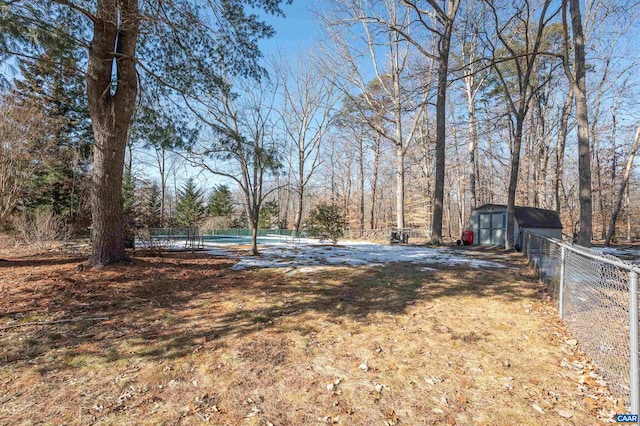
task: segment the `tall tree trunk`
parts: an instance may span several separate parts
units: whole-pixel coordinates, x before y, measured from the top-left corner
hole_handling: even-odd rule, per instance
[[[623,177],[613,211],[611,217],[607,234],[606,233],[605,245],[609,246],[612,238],[615,232],[615,227],[621,208],[626,188],[630,177],[633,164],[640,140],[640,126],[638,126],[633,143],[625,169]]]
[[[535,144],[535,149],[533,150],[535,157],[535,162],[534,167],[536,178],[534,182],[534,207],[541,208],[547,208],[547,169],[550,157],[547,142],[546,119],[548,113],[547,102],[542,98],[547,98],[539,94],[535,98],[535,108],[532,108],[530,112],[536,119],[532,121],[534,138],[533,136],[532,140]]]
[[[488,173],[488,181],[486,185],[483,185],[487,188],[486,195],[486,200],[482,203],[493,203],[494,201],[496,192],[495,187],[496,186],[495,181],[497,177],[495,173],[495,168],[493,168],[491,163],[491,159],[495,158],[495,154],[493,149],[494,145],[493,143],[493,139],[490,134],[487,139],[487,158],[486,163],[487,167],[491,167],[492,169],[490,173]]]
[[[124,159],[128,132],[137,94],[137,77],[135,67],[135,52],[139,29],[139,13],[137,0],[103,0],[98,2],[94,32],[89,55],[87,74],[87,94],[95,141],[93,150],[94,160],[91,201],[92,209],[92,253],[88,262],[93,265],[102,265],[125,259],[122,186]],[[116,71],[114,76],[113,69],[114,62],[116,62]]]
[[[371,199],[370,222],[370,227],[372,230],[376,228],[375,216],[375,212],[377,195],[377,187],[378,175],[380,152],[380,137],[376,135],[376,139],[374,149],[374,159],[372,175],[371,192]]]
[[[298,234],[301,226],[302,217],[303,213],[303,209],[305,185],[305,169],[304,171],[305,163],[305,150],[303,142],[301,142],[303,148],[298,150],[298,186],[297,184],[298,203],[296,211],[294,228],[295,228],[296,235]]]
[[[596,185],[592,190],[597,195],[598,209],[600,216],[600,239],[606,240],[607,216],[607,210],[605,206],[605,198],[603,188],[602,170],[600,159],[600,138],[598,132],[598,127],[602,101],[606,88],[605,86],[608,79],[610,61],[606,61],[602,76],[597,88],[595,98],[595,103],[590,108],[592,115],[589,124],[589,138],[591,145],[590,149],[591,153],[591,159],[592,165],[595,161]]]
[[[457,165],[455,168],[455,175],[457,199],[457,208],[458,230],[463,229],[466,216],[466,195],[465,190],[466,186],[464,170],[464,160],[461,155],[459,149],[458,135],[456,127],[453,127],[452,132],[455,150],[455,161]],[[454,186],[452,182],[450,186]],[[457,231],[456,235],[460,233]]]
[[[402,230],[405,226],[405,210],[404,203],[405,195],[404,191],[405,177],[405,167],[404,163],[405,157],[405,147],[402,120],[401,91],[400,84],[399,51],[396,47],[393,58],[393,70],[392,74],[393,80],[394,108],[396,161],[396,201],[397,229]]]
[[[535,191],[535,185],[537,178],[536,168],[533,162],[533,146],[534,134],[536,131],[533,120],[534,116],[534,108],[531,108],[528,115],[529,119],[529,128],[526,133],[523,131],[525,141],[524,145],[524,156],[526,168],[524,175],[525,176],[524,183],[524,199],[520,199],[523,205],[538,207]],[[533,195],[533,204],[529,197]],[[531,187],[533,186],[534,190],[532,195]]]
[[[330,153],[330,157],[331,171],[330,176],[331,198],[331,203],[333,204],[337,203],[336,184],[336,156],[335,145],[332,146]]]
[[[259,252],[257,242],[259,223],[259,208],[249,200],[255,200],[256,198],[245,189],[245,196],[247,205],[245,208],[246,213],[248,218],[249,226],[251,230],[251,251],[252,255],[259,255]]]
[[[573,101],[573,91],[569,89],[562,108],[561,119],[556,151],[556,172],[554,182],[555,208],[557,213],[560,214],[561,210],[560,185],[563,175],[564,159],[566,143],[566,139],[568,132],[568,122],[572,107]]]
[[[458,235],[465,226],[465,221],[467,214],[465,210],[464,188],[464,187],[462,178],[458,178],[458,197],[459,195],[458,204],[458,229],[461,231],[456,233]],[[457,170],[460,171],[460,165]]]
[[[505,250],[513,249],[515,242],[514,228],[515,222],[515,205],[524,122],[527,116],[532,98],[540,88],[537,84],[534,73],[536,69],[536,61],[543,37],[543,33],[547,19],[545,15],[552,0],[545,0],[542,5],[542,9],[538,14],[537,34],[531,47],[529,42],[524,46],[527,54],[526,62],[516,51],[520,52],[520,44],[516,50],[502,31],[498,31],[497,37],[510,55],[515,65],[518,92],[516,100],[511,93],[514,85],[508,83],[500,68],[494,65],[494,69],[500,80],[503,89],[508,101],[508,106],[511,117],[507,122],[510,136],[513,140],[511,144],[511,161],[510,180],[508,190],[507,213],[507,226],[505,244]],[[500,14],[493,2],[486,2],[487,6],[491,9],[495,22],[498,23]],[[530,12],[527,12],[524,22],[529,29],[529,23]]]
[[[605,207],[603,185],[602,180],[602,168],[600,160],[600,149],[598,139],[592,139],[593,145],[593,151],[594,155],[591,157],[595,160],[596,182],[596,186],[595,190],[597,197],[598,207],[600,214],[600,239],[604,240],[606,237],[606,211]]]
[[[297,236],[299,232],[301,225],[303,210],[304,195],[303,188],[298,188],[296,192],[297,196],[297,206],[295,216],[294,229]]]
[[[291,161],[288,161],[288,169],[286,173],[287,178],[287,182],[286,189],[283,188],[285,192],[284,201],[283,205],[285,206],[283,214],[284,220],[284,228],[288,229],[289,219],[289,215],[291,200],[291,178],[293,174],[292,166]],[[293,154],[293,144],[289,144],[289,153],[288,158],[291,159]]]
[[[468,167],[468,173],[470,196],[470,207],[469,211],[471,211],[477,207],[476,182],[476,153],[478,144],[477,121],[475,110],[475,98],[470,78],[465,79],[466,86],[469,134],[469,139],[468,158],[469,162]]]
[[[516,119],[516,125],[514,137],[513,150],[511,157],[511,165],[510,180],[508,190],[507,215],[507,228],[505,244],[505,249],[509,250],[513,248],[515,243],[514,227],[515,223],[515,207],[516,193],[519,171],[520,155],[522,139],[524,116],[520,113]]]
[[[283,197],[283,201],[281,205],[284,206],[284,210],[282,212],[282,226],[284,229],[288,229],[290,221],[289,220],[290,205],[291,201],[290,199],[291,193],[289,189],[290,184],[288,176],[287,178],[286,189],[283,189],[284,194]]]
[[[451,207],[452,209],[451,200],[451,196],[449,191],[446,198],[447,204],[446,202],[447,223],[447,235],[450,239],[452,235],[452,218]]]
[[[351,224],[349,223],[350,219],[350,208],[349,210],[350,205],[352,190],[352,158],[349,158],[348,161],[346,178],[345,185],[345,189],[343,195],[343,206],[345,214],[347,221],[348,227],[351,228]]]
[[[255,188],[250,183],[248,168],[243,171],[243,180],[244,186],[243,190],[245,197],[245,202],[246,204],[245,209],[247,216],[249,226],[251,230],[251,249],[252,255],[259,255],[257,240],[259,225],[259,217],[260,209],[259,196]],[[256,182],[257,174],[254,167],[254,174],[253,172],[254,180],[251,182]]]
[[[445,175],[446,149],[446,96],[448,80],[448,69],[450,44],[454,20],[459,4],[459,0],[447,0],[447,7],[446,16],[440,18],[444,21],[444,27],[443,32],[439,40],[438,51],[438,82],[436,106],[436,136],[435,159],[435,178],[433,202],[433,218],[431,234],[431,244],[443,244],[442,230]]]
[[[165,226],[165,214],[166,192],[166,152],[164,148],[160,148],[159,150],[156,150],[156,159],[157,159],[160,177],[160,190],[161,194],[160,205],[160,226],[163,227]]]
[[[613,206],[615,202],[617,178],[617,139],[616,141],[617,133],[617,127],[616,112],[618,104],[617,98],[611,108],[612,121],[611,144],[611,152],[612,162],[611,171],[610,191],[611,202]]]
[[[592,238],[592,200],[591,177],[591,161],[586,89],[586,73],[585,44],[579,0],[570,0],[570,11],[574,42],[575,64],[575,79],[572,85],[576,101],[576,114],[578,129],[578,144],[579,158],[578,163],[579,173],[580,226],[577,243],[582,246],[590,247]]]
[[[365,186],[364,163],[364,146],[363,135],[361,134],[359,138],[359,168],[360,188],[359,223],[359,236],[361,239],[364,235],[365,221]]]
[[[538,111],[540,132],[538,134],[538,139],[540,163],[538,185],[538,192],[540,200],[540,208],[546,209],[551,205],[547,193],[547,185],[548,181],[547,176],[549,165],[551,152],[550,145],[548,141],[548,137],[546,125],[546,117],[549,115],[547,102],[541,103],[540,101]]]
[[[396,205],[397,223],[397,227],[400,231],[405,227],[404,208],[404,183],[405,179],[404,160],[404,150],[402,146],[397,145],[396,148]]]
[[[479,206],[487,203],[487,186],[488,188],[487,179],[482,179],[480,172],[481,159],[476,146],[476,160],[475,165],[476,187],[476,197],[477,199],[476,204]],[[489,137],[487,140],[488,149],[487,150],[487,154],[490,154],[491,146],[491,141]]]
[[[631,211],[630,190],[630,185],[627,185],[626,198],[627,220],[627,241],[631,242],[632,237],[631,236]]]
[[[465,189],[464,180],[464,174],[462,170],[464,166],[463,161],[458,155],[457,148],[456,150],[456,154],[458,162],[458,167],[456,168],[457,182],[458,206],[458,222],[460,230],[464,229],[465,225],[465,221],[467,217],[467,212],[465,211],[466,205]]]

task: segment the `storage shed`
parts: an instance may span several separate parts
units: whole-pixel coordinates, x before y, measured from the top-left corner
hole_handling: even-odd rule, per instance
[[[507,212],[507,206],[495,204],[486,204],[471,211],[469,227],[474,233],[474,245],[489,245],[504,246],[506,236]],[[516,243],[522,246],[521,237],[521,231],[525,230],[552,238],[562,239],[562,225],[559,216],[555,211],[530,207],[515,206],[515,224],[514,235],[516,239]]]

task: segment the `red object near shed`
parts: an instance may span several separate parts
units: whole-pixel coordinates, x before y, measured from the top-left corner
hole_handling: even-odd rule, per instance
[[[473,245],[474,239],[474,232],[471,230],[467,229],[463,231],[461,239],[457,241],[458,245]]]

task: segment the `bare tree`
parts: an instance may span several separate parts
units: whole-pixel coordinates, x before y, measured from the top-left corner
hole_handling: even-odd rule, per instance
[[[415,39],[406,31],[399,30],[403,36],[412,42],[422,54],[429,58],[435,58],[438,62],[436,113],[435,177],[431,239],[431,244],[443,244],[442,229],[444,198],[446,151],[446,100],[449,72],[449,56],[451,40],[456,15],[460,4],[460,0],[447,0],[442,8],[437,0],[426,0],[431,9],[422,9],[417,1],[401,0],[417,17],[416,23],[432,34],[437,38],[437,55],[423,48],[423,42]]]
[[[283,94],[282,121],[286,136],[293,148],[292,169],[295,169],[295,190],[297,198],[294,226],[295,231],[299,232],[302,221],[306,188],[317,169],[320,163],[320,147],[324,137],[331,125],[332,111],[338,99],[338,91],[329,76],[330,70],[319,61],[306,57],[304,61],[298,60],[295,65],[285,62],[281,64],[277,72],[280,79]]]
[[[375,134],[370,148],[373,154],[373,163],[370,184],[371,188],[369,222],[370,229],[376,229],[376,220],[375,216],[377,197],[379,175],[379,170],[381,151],[381,135]]]
[[[562,1],[562,15],[565,40],[564,47],[565,51],[563,61],[565,71],[575,98],[578,140],[579,195],[580,207],[580,224],[577,243],[588,248],[591,244],[592,234],[592,200],[591,177],[591,156],[589,138],[589,122],[587,109],[586,76],[585,42],[579,0],[569,0],[570,5],[571,23],[573,35],[574,67],[572,71],[569,61],[569,42],[567,16],[567,1]]]
[[[543,79],[536,88],[531,86],[536,63],[545,35],[545,29],[559,10],[548,15],[551,0],[544,0],[540,11],[533,11],[529,2],[516,6],[514,14],[510,16],[506,23],[500,22],[504,14],[497,4],[487,0],[486,3],[492,13],[494,34],[485,39],[492,55],[491,62],[507,103],[508,110],[512,118],[510,130],[513,141],[511,149],[510,174],[507,201],[507,223],[505,249],[512,249],[515,243],[514,227],[515,221],[515,204],[519,173],[521,148],[525,121],[534,95],[541,86],[548,82]],[[538,17],[536,23],[534,16]]]
[[[424,99],[420,99],[416,107],[414,92],[408,87],[410,81],[407,77],[410,43],[394,28],[407,28],[410,16],[408,10],[395,1],[385,2],[381,7],[375,8],[376,4],[351,0],[336,0],[332,3],[334,8],[333,15],[325,17],[325,22],[337,51],[332,55],[337,62],[332,63],[332,68],[344,70],[339,88],[347,98],[353,100],[355,105],[365,106],[361,111],[361,119],[384,139],[393,144],[395,150],[396,172],[396,226],[400,229],[405,228],[405,158],[407,150],[415,136],[420,120],[425,109]],[[375,76],[371,82],[365,75],[369,71],[363,71],[361,65],[361,57],[367,57]],[[356,34],[356,41],[350,40],[345,36],[357,28],[362,30]],[[379,113],[386,118],[381,122]],[[354,89],[359,90],[357,95],[353,94]],[[360,96],[364,103],[357,102]],[[382,58],[386,52],[386,63]],[[373,110],[377,114],[367,114]]]
[[[19,204],[28,194],[39,161],[43,160],[41,148],[46,142],[47,134],[54,134],[57,126],[55,122],[51,122],[40,110],[16,105],[11,97],[6,96],[0,99],[0,228],[4,225]]]
[[[640,142],[640,126],[638,126],[634,139],[632,147],[631,147],[618,193],[614,206],[605,240],[605,245],[609,246],[615,231],[616,223],[621,209],[624,196],[631,174],[633,164]]]
[[[427,58],[438,61],[436,108],[435,180],[433,196],[433,207],[431,237],[431,244],[443,244],[442,228],[444,201],[445,171],[446,155],[446,98],[449,74],[449,55],[454,24],[460,1],[456,0],[446,0],[442,8],[437,0],[426,0],[429,7],[423,8],[417,1],[409,0],[400,0],[400,4],[407,10],[403,10],[393,2],[387,3],[393,5],[394,13],[388,16],[396,19],[390,19],[379,16],[365,16],[363,20],[384,25],[394,34],[395,43],[407,43]],[[426,36],[435,38],[437,46],[435,52],[424,47],[429,45]],[[424,82],[426,87],[431,82]],[[427,91],[423,88],[425,96]],[[403,19],[397,19],[398,15]],[[424,104],[427,98],[423,98]]]
[[[568,90],[566,97],[561,110],[560,125],[558,132],[556,148],[556,163],[554,183],[554,188],[555,208],[557,213],[561,214],[561,206],[560,191],[561,181],[563,177],[565,151],[566,147],[566,140],[569,129],[569,115],[570,117],[573,101],[573,90]]]
[[[133,152],[142,148],[145,156],[149,158],[141,161],[157,169],[159,176],[160,204],[160,225],[165,227],[166,221],[167,181],[170,173],[175,168],[180,157],[173,151],[187,144],[197,136],[197,131],[186,123],[192,118],[174,111],[181,111],[178,107],[170,103],[164,104],[156,93],[147,90],[142,93],[142,99],[138,103],[128,142],[129,163],[126,168],[131,173]]]
[[[473,7],[477,4],[473,0],[467,7],[461,31],[457,35],[459,43],[460,54],[463,88],[467,103],[468,125],[468,176],[470,200],[469,213],[478,206],[477,185],[477,154],[479,142],[476,106],[476,100],[482,88],[487,75],[486,69],[483,69],[480,59],[482,54],[479,50],[479,42],[478,15],[479,11],[477,7]]]
[[[219,99],[214,99],[210,102],[207,114],[199,114],[200,119],[212,129],[210,138],[201,137],[199,141],[189,149],[188,157],[192,164],[199,166],[213,174],[231,179],[238,184],[242,192],[245,210],[252,233],[252,253],[258,255],[257,240],[260,209],[270,194],[280,188],[269,181],[281,166],[280,157],[282,146],[278,144],[278,136],[275,132],[277,83],[266,80],[260,83],[239,79],[236,86],[242,90],[240,94],[231,93],[231,87],[223,92]]]

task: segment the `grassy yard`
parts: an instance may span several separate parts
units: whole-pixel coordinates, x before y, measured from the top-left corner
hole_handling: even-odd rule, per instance
[[[77,268],[85,259],[59,253],[35,256],[0,250],[0,328],[0,424],[25,425],[33,424],[112,425],[140,424],[293,425],[337,424],[342,425],[591,425],[606,422],[612,411],[621,410],[557,318],[554,310],[518,255],[491,255],[511,267],[483,270],[460,267],[429,270],[407,263],[357,267],[325,267],[315,272],[288,274],[276,269],[231,271],[234,261],[202,254],[177,253],[159,257],[136,254],[131,265],[116,265],[97,270]]]

